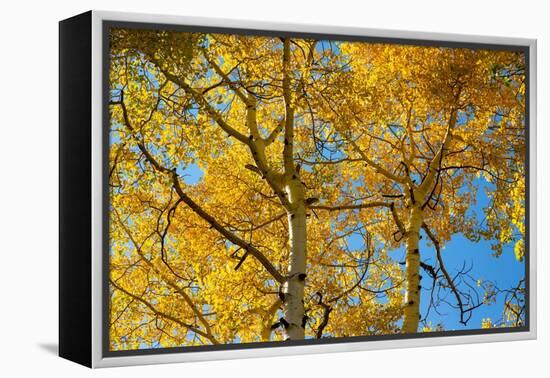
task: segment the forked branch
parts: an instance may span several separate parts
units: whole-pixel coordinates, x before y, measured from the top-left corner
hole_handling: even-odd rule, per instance
[[[212,216],[194,201],[184,192],[175,169],[169,169],[165,167],[156,160],[147,149],[142,141],[138,140],[134,134],[134,130],[129,119],[124,101],[116,103],[122,107],[124,123],[130,132],[132,137],[136,140],[138,147],[148,161],[158,172],[170,175],[174,189],[182,201],[188,205],[188,207],[228,240],[256,258],[272,276],[278,283],[284,283],[286,279],[275,267],[263,253],[255,247],[224,227]]]

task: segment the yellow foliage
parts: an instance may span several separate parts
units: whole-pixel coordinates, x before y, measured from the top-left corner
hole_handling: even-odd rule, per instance
[[[498,75],[523,67],[522,54],[511,52],[292,39],[289,63],[284,64],[284,45],[279,38],[116,29],[111,32],[109,189],[110,193],[110,349],[115,350],[284,340],[284,327],[272,327],[283,316],[282,285],[266,266],[286,275],[290,264],[289,228],[293,215],[278,185],[285,191],[291,180],[298,180],[305,193],[307,212],[307,265],[303,303],[305,338],[375,335],[399,332],[406,292],[404,272],[388,251],[402,246],[395,217],[408,226],[412,202],[429,200],[421,215],[443,245],[457,232],[498,241],[497,249],[514,241],[516,257],[521,261],[524,253],[524,197],[523,72],[505,81]],[[475,180],[487,181],[493,206],[484,229],[476,229],[469,210],[476,201]],[[443,157],[438,162],[441,173],[428,190],[421,191],[422,176],[428,177],[434,155],[447,136],[450,113],[460,114]],[[378,201],[385,205],[349,210],[335,207]],[[221,228],[258,252],[249,252],[222,233]],[[204,213],[194,210],[178,191],[178,186]],[[293,113],[292,136],[284,126],[290,109]],[[290,169],[284,154],[292,144]],[[350,238],[361,239],[360,247],[350,243]],[[490,320],[483,320],[482,328],[491,327]],[[426,326],[424,332],[440,329]]]

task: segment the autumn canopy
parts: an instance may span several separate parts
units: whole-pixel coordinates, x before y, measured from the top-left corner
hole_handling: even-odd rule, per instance
[[[499,261],[512,255],[510,265],[525,266],[525,65],[523,52],[465,48],[228,34],[214,34],[118,28],[110,30],[110,105],[109,196],[110,200],[109,333],[110,350],[120,350],[362,336],[525,325],[525,276],[502,276],[499,283],[486,278],[502,265]],[[472,259],[464,254],[474,246],[487,246]],[[500,316],[473,316],[487,308]],[[452,247],[460,237],[461,249]]]

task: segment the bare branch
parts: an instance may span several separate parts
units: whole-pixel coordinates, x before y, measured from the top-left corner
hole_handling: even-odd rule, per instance
[[[466,325],[466,322],[464,316],[468,310],[465,311],[461,296],[454,283],[454,281],[449,274],[444,264],[441,254],[440,246],[439,242],[435,236],[429,228],[426,223],[423,223],[422,227],[434,245],[436,252],[437,259],[441,270],[447,282],[457,301],[460,311],[460,323]]]
[[[122,220],[118,211],[113,207],[113,212],[116,217],[118,222],[136,249],[136,251],[142,260],[167,283],[171,287],[179,294],[204,326],[210,338],[215,338],[212,334],[210,325],[196,306],[190,297],[178,284],[169,278],[160,270],[155,266],[153,262],[147,259],[141,248],[126,225]],[[170,267],[168,268],[175,274]]]
[[[424,208],[431,199],[436,189],[439,178],[440,167],[453,139],[452,132],[455,127],[457,119],[457,110],[453,108],[451,111],[445,135],[440,148],[435,156],[433,157],[428,166],[428,170],[421,183],[418,189],[418,193],[427,193],[430,189],[430,194],[425,198],[418,200],[422,201],[422,208]]]
[[[111,278],[110,283],[113,287],[122,292],[128,296],[139,302],[143,304],[157,316],[159,316],[171,321],[209,340],[214,344],[219,344],[216,339],[213,338],[208,334],[194,326],[186,323],[169,314],[163,312],[157,309],[150,303],[144,299],[130,292],[114,282]]]
[[[366,153],[361,149],[351,136],[345,135],[347,134],[335,126],[336,130],[346,139],[353,149],[361,158],[367,165],[374,169],[376,173],[380,173],[387,178],[397,183],[403,184],[407,184],[407,178],[395,175],[368,157]]]
[[[252,105],[249,98],[245,95],[229,77],[214,60],[209,57],[205,49],[201,49],[204,57],[208,62],[214,69],[217,74],[222,78],[223,82],[229,86],[238,97],[242,100],[245,105]]]
[[[307,208],[314,209],[330,211],[353,210],[358,209],[362,209],[378,207],[386,207],[390,208],[391,204],[386,202],[376,201],[375,202],[363,203],[358,204],[342,205],[333,206],[321,205],[312,205]]]
[[[331,306],[323,302],[323,297],[321,293],[317,291],[318,298],[319,296],[318,304],[322,306],[323,308],[323,316],[322,320],[315,333],[318,339],[322,338],[323,332],[327,325],[328,325],[329,319],[330,314],[333,310]]]
[[[160,164],[150,153],[142,142],[138,141],[138,146],[149,163],[159,172],[169,174],[172,180],[173,186],[180,198],[185,203],[198,215],[208,223],[228,240],[253,255],[273,277],[278,283],[282,283],[287,280],[262,253],[262,252],[224,227],[187,195],[182,188],[177,174],[175,169],[169,169]],[[126,107],[123,101],[119,103],[122,107],[126,126],[132,134],[133,138],[138,139],[133,133],[133,128],[127,115]]]
[[[204,108],[207,113],[212,117],[221,128],[231,136],[243,143],[249,145],[249,138],[235,129],[226,122],[221,115],[206,99],[203,94],[198,91],[185,82],[185,80],[173,74],[162,68],[162,65],[152,57],[150,57],[151,61],[158,67],[166,78],[179,86],[192,96],[195,101]]]

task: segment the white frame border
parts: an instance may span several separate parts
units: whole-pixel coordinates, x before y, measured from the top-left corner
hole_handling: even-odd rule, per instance
[[[182,362],[306,354],[374,350],[394,348],[416,347],[536,339],[537,301],[536,283],[537,227],[537,108],[537,41],[533,39],[499,37],[375,29],[307,24],[273,23],[239,20],[101,11],[92,11],[92,199],[92,368]],[[102,256],[103,162],[103,130],[102,25],[104,20],[148,23],[219,27],[231,28],[349,35],[389,38],[401,38],[436,41],[512,45],[529,47],[530,77],[529,100],[529,177],[530,181],[529,194],[530,205],[529,210],[529,278],[530,331],[522,332],[407,339],[307,345],[303,346],[263,347],[247,349],[159,354],[113,357],[102,357],[103,310],[102,297],[103,293],[102,282],[103,260]]]

